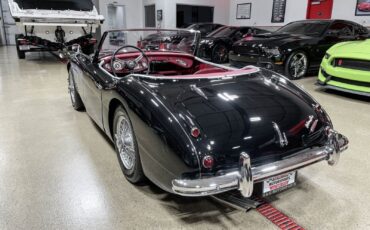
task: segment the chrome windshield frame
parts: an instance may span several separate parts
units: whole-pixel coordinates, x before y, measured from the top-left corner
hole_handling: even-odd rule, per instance
[[[93,63],[98,63],[99,61],[99,56],[103,46],[104,42],[107,37],[109,33],[116,32],[136,32],[143,31],[150,32],[148,31],[159,32],[161,31],[166,32],[184,32],[193,33],[194,35],[194,41],[195,45],[193,55],[197,56],[199,48],[199,43],[201,38],[201,34],[200,31],[196,30],[180,29],[158,29],[154,28],[152,29],[146,28],[142,29],[138,28],[135,28],[131,29],[120,29],[108,30],[104,32],[101,38],[97,48],[95,51],[93,58]]]

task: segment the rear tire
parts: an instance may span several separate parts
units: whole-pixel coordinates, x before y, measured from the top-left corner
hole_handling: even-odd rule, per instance
[[[216,44],[212,51],[212,62],[220,64],[225,63],[227,62],[229,58],[228,56],[229,51],[227,47],[223,44]]]
[[[26,55],[25,56],[25,51],[21,51],[19,47],[18,39],[20,36],[21,35],[16,35],[15,38],[17,53],[18,58],[21,59],[25,59]]]
[[[18,45],[17,47],[17,55],[19,59],[25,59],[26,56],[24,51],[20,51]]]
[[[127,113],[121,105],[116,110],[114,115],[113,126],[113,138],[116,151],[119,163],[122,171],[125,176],[130,183],[136,184],[142,182],[145,178],[143,171],[137,143],[136,138],[131,122]]]
[[[72,105],[74,109],[78,111],[82,111],[84,108],[84,106],[81,98],[78,92],[75,83],[75,81],[71,67],[68,72],[69,72],[68,79],[68,87],[71,100]]]

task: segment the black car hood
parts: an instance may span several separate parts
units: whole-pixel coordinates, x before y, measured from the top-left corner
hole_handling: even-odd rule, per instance
[[[233,45],[240,46],[254,44],[262,45],[275,46],[279,46],[287,43],[296,41],[303,40],[311,39],[312,37],[304,35],[296,34],[275,33],[266,33],[268,34],[263,34],[255,35],[247,40],[240,40]]]
[[[164,98],[172,111],[179,116],[179,120],[184,120],[190,128],[195,125],[201,132],[201,137],[196,141],[201,153],[213,154],[220,166],[231,162],[238,164],[239,157],[241,152],[249,153],[254,162],[272,160],[311,146],[322,144],[324,140],[323,129],[327,125],[325,119],[315,109],[316,102],[292,83],[284,78],[275,77],[271,79],[271,73],[266,71],[266,75],[259,72],[255,74],[243,76],[228,80],[202,80],[195,81],[183,80],[184,84],[179,83],[170,87],[165,84],[157,89],[156,94]],[[281,138],[274,127],[274,123],[278,126],[282,135],[286,135],[289,144],[285,146],[280,145]],[[305,125],[310,119],[314,120],[319,119],[312,133]]]

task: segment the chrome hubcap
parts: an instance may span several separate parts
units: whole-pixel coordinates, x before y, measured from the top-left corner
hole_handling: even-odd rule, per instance
[[[71,73],[69,73],[69,79],[68,77],[69,85],[68,83],[69,87],[68,88],[72,103],[73,104],[75,104],[75,87],[72,77]]]
[[[118,121],[117,123],[117,127],[115,137],[116,144],[120,157],[121,160],[125,168],[129,170],[133,168],[134,167],[135,159],[135,149],[133,135],[131,127],[127,118],[123,116],[121,116]]]
[[[298,53],[293,56],[289,66],[289,68],[291,75],[295,78],[299,78],[305,75],[307,69],[307,65],[308,61],[306,55],[302,53]]]

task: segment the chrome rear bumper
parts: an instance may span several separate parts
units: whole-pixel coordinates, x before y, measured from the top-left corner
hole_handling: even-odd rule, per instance
[[[308,149],[297,153],[292,156],[276,162],[254,167],[251,164],[249,155],[243,152],[240,156],[241,164],[239,169],[222,175],[208,178],[194,179],[176,179],[172,181],[172,189],[174,193],[184,196],[205,196],[217,194],[231,190],[238,189],[244,197],[250,197],[253,192],[254,183],[260,182],[265,179],[274,176],[287,172],[296,170],[321,161],[326,160],[330,166],[338,163],[341,151],[342,152],[348,148],[348,139],[344,136],[332,130],[329,133],[329,140],[326,146]]]

